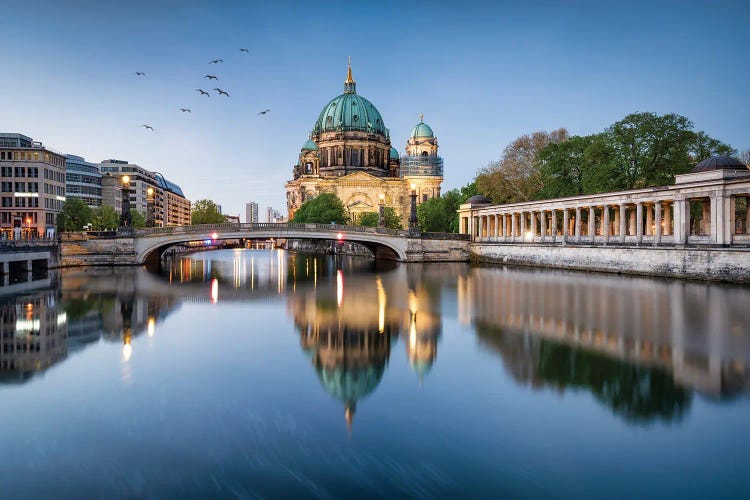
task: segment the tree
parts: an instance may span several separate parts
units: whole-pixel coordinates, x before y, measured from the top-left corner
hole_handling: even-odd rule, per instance
[[[191,217],[191,224],[214,224],[226,222],[226,219],[224,215],[220,213],[217,205],[211,200],[205,199],[194,201],[192,208]]]
[[[750,167],[750,148],[739,153],[739,158],[745,165]]]
[[[136,210],[131,210],[132,223],[132,227],[136,229],[142,228],[146,228],[146,217]]]
[[[539,151],[549,144],[561,142],[568,139],[568,131],[562,128],[552,132],[538,131],[530,135],[521,136],[509,144],[503,151],[501,158],[481,170],[476,179],[476,185],[479,191],[495,203],[509,203],[527,201],[535,198],[543,187],[541,172],[541,165],[537,158]]]
[[[92,229],[98,231],[115,230],[119,225],[119,215],[114,208],[108,205],[103,205],[94,211],[92,217]]]
[[[323,193],[303,203],[295,213],[292,222],[301,223],[346,224],[348,220],[347,214],[341,201],[335,194],[329,193]]]
[[[377,227],[379,220],[379,214],[376,212],[362,212],[357,222],[357,225],[365,227]]]
[[[69,198],[63,205],[62,211],[57,220],[58,230],[69,231],[82,231],[83,227],[91,222],[92,214],[92,209],[85,204],[81,199],[75,198]]]
[[[471,196],[478,194],[476,184],[472,182],[459,189],[450,190],[446,192],[439,198],[432,198],[420,204],[417,209],[418,224],[421,230],[427,232],[438,232],[457,233],[459,229],[459,225],[458,210],[461,204],[465,203]]]

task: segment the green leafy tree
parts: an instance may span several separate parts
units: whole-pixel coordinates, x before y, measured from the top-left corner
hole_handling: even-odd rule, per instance
[[[420,204],[417,208],[417,212],[418,224],[421,230],[427,232],[438,232],[457,233],[459,229],[459,225],[458,210],[461,205],[472,196],[479,194],[477,188],[476,184],[472,182],[459,189],[450,190],[446,192],[439,198],[432,198]]]
[[[137,211],[133,210],[131,211],[132,223],[133,228],[137,229],[146,227],[146,219],[144,215]]]
[[[347,215],[342,202],[337,196],[331,193],[322,193],[316,197],[303,203],[295,213],[292,222],[299,223],[346,224],[348,220]]]
[[[114,208],[108,205],[103,205],[94,211],[92,217],[92,230],[99,231],[116,230],[119,225],[119,215]]]
[[[376,212],[363,212],[360,216],[357,222],[357,225],[367,227],[377,227],[379,220],[379,214]]]
[[[220,213],[217,205],[212,200],[202,199],[194,202],[192,207],[191,218],[191,224],[214,224],[226,222],[226,219],[224,215]]]
[[[83,227],[91,222],[92,214],[92,209],[85,204],[81,199],[75,198],[69,198],[63,205],[61,216],[57,219],[58,228],[67,231],[82,231]]]
[[[392,229],[402,229],[401,219],[400,218],[393,207],[384,207],[384,227]],[[357,225],[368,227],[377,227],[379,222],[379,212],[365,212],[360,215]]]
[[[543,187],[541,171],[541,164],[538,159],[538,153],[548,144],[561,142],[568,139],[568,131],[562,128],[552,132],[540,131],[519,137],[508,145],[503,151],[501,158],[481,170],[476,178],[476,185],[479,191],[495,203],[509,203],[526,201],[536,198]]]

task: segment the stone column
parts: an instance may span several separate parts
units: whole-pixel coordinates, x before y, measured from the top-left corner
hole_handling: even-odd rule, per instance
[[[551,212],[551,230],[552,242],[556,242],[557,238],[557,211],[558,210],[554,209]]]
[[[663,214],[664,226],[663,235],[668,236],[672,235],[672,224],[671,205],[669,201],[664,204],[664,216]]]
[[[653,207],[650,203],[645,205],[646,213],[646,227],[645,234],[652,237],[654,232],[652,227],[653,225]]]
[[[536,212],[531,211],[533,212],[530,212],[531,220],[531,241],[532,241],[536,238],[537,224],[537,216]]]
[[[619,236],[620,234],[620,213],[619,206],[615,206],[617,207],[614,210],[614,217],[612,231],[612,236]]]
[[[581,238],[581,207],[576,207],[575,224],[575,240],[576,242],[580,242]]]
[[[628,227],[629,225],[628,233],[631,237],[636,235],[636,213],[635,209],[631,206],[629,210],[629,214]]]
[[[636,205],[636,231],[637,243],[640,244],[642,243],[643,235],[643,203],[639,201]]]
[[[700,235],[711,235],[711,201],[702,200],[702,211],[701,230]]]
[[[570,219],[569,212],[570,212],[568,208],[563,208],[563,231],[562,238],[563,244],[567,244],[570,234]]]
[[[674,199],[674,243],[682,245],[686,243],[689,230],[689,224],[690,220],[689,215],[689,209],[690,203],[686,200],[680,200]]]
[[[602,208],[602,234],[604,238],[605,243],[609,241],[610,225],[610,221],[609,206],[605,204]]]
[[[517,232],[517,214],[515,213],[511,213],[511,237],[512,235],[511,241],[515,241],[516,240]]]
[[[504,241],[507,237],[507,214],[503,214],[502,217],[502,235]]]
[[[654,222],[655,226],[654,245],[659,244],[661,241],[662,229],[661,225],[662,219],[662,201],[656,201],[654,208]]]
[[[620,215],[619,224],[619,239],[621,243],[625,243],[626,227],[626,219],[627,207],[625,203],[621,203],[619,206],[619,217]]]
[[[595,206],[590,206],[589,208],[588,235],[591,241],[593,242],[595,238],[596,228]]]

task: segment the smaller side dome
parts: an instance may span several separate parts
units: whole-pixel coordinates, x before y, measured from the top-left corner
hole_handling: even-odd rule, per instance
[[[415,126],[411,132],[410,137],[413,138],[434,138],[434,133],[430,126],[424,123],[425,122],[421,122]]]
[[[749,168],[738,159],[734,157],[726,155],[719,155],[707,158],[698,163],[690,172],[694,173],[719,170],[745,170]]]
[[[389,158],[392,160],[397,160],[399,159],[399,155],[398,151],[395,147],[391,147],[390,149]]]
[[[474,205],[487,204],[491,204],[491,201],[489,199],[482,195],[475,195],[471,197],[464,203]]]
[[[308,139],[304,144],[302,147],[302,150],[312,150],[314,151],[319,149],[316,143],[310,139]]]

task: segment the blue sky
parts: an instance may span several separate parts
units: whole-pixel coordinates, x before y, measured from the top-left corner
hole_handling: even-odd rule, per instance
[[[445,190],[470,182],[479,168],[498,158],[503,148],[518,135],[564,127],[574,134],[596,133],[632,111],[675,112],[691,119],[697,128],[742,150],[750,148],[748,117],[750,109],[750,2],[352,2],[241,2],[167,1],[162,2],[70,1],[13,3],[1,0],[0,37],[3,55],[0,59],[0,131],[24,133],[54,149],[97,162],[107,158],[125,159],[159,172],[180,185],[190,199],[211,198],[223,205],[225,213],[243,214],[246,200],[285,210],[284,182],[291,177],[291,168],[322,107],[343,90],[347,56],[351,55],[358,92],[376,105],[390,130],[393,145],[401,151],[421,111],[436,133],[445,162]],[[232,97],[201,97],[194,88],[226,89]],[[202,78],[209,72],[221,78],[217,86]],[[179,106],[193,109],[190,115],[178,112]],[[260,118],[256,113],[268,107],[272,112]],[[208,65],[215,58],[225,59],[222,65]],[[139,125],[152,124],[153,134]]]

